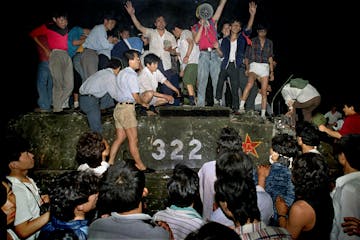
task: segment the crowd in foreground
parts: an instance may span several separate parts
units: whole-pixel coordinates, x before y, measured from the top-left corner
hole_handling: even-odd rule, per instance
[[[319,149],[321,132],[310,122],[299,122],[296,127],[296,137],[285,134],[278,134],[273,137],[269,151],[269,164],[256,166],[253,158],[242,151],[242,139],[237,130],[226,126],[221,131],[216,146],[216,159],[207,161],[197,172],[183,164],[176,165],[166,185],[168,196],[164,209],[158,211],[151,216],[144,201],[149,192],[146,186],[146,172],[140,170],[133,159],[120,159],[109,163],[108,159],[110,148],[101,134],[93,132],[83,133],[76,147],[76,159],[79,169],[55,176],[46,189],[42,189],[46,194],[40,194],[37,184],[28,174],[34,166],[34,156],[30,151],[28,143],[18,136],[8,137],[2,145],[7,147],[3,159],[1,192],[2,218],[1,239],[191,239],[360,239],[360,200],[356,190],[360,188],[359,158],[360,154],[360,134],[347,134],[333,142],[333,155],[340,164],[335,178],[329,166],[327,158]]]

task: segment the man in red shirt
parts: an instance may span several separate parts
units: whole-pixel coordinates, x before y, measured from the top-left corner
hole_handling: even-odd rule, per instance
[[[345,117],[344,122],[344,123],[341,128],[337,131],[331,130],[333,129],[328,128],[324,125],[323,124],[319,125],[319,130],[328,134],[328,135],[337,139],[339,139],[343,136],[349,134],[360,134],[360,120],[359,107],[355,101],[351,102],[352,101],[349,102],[344,104],[344,108],[343,109]]]

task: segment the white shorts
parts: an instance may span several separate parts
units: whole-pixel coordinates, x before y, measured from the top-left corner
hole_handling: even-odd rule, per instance
[[[149,104],[150,105],[154,105],[155,107],[155,105],[158,100],[158,98],[154,96],[153,96]]]
[[[268,77],[269,75],[269,64],[267,63],[258,63],[254,62],[250,64],[249,68],[249,72],[255,73],[257,76],[262,77]]]

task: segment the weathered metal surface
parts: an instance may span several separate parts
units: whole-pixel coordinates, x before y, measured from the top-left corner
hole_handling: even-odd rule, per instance
[[[204,162],[214,160],[216,153],[216,143],[221,129],[226,126],[234,127],[238,130],[244,141],[243,147],[247,150],[257,164],[267,163],[271,139],[275,132],[286,130],[284,126],[278,123],[276,130],[274,124],[268,121],[263,121],[257,113],[251,112],[238,116],[228,114],[224,108],[217,111],[213,108],[196,109],[201,116],[186,116],[189,108],[184,108],[184,112],[174,112],[175,117],[168,113],[154,117],[138,116],[139,147],[142,159],[146,165],[156,169],[157,173],[146,174],[146,185],[149,190],[149,194],[145,200],[149,213],[152,214],[166,206],[167,193],[166,186],[168,178],[172,173],[172,168],[178,163],[182,162],[197,170]],[[30,141],[36,160],[36,164],[32,174],[41,189],[45,189],[53,177],[64,171],[76,169],[77,165],[75,161],[75,147],[80,135],[84,132],[89,130],[87,123],[86,116],[76,112],[66,115],[29,113],[14,121],[8,126],[19,132]],[[112,115],[103,117],[103,134],[111,144],[115,136],[115,129]],[[125,141],[117,158],[129,158],[127,143]],[[188,115],[194,114],[189,111]]]
[[[216,142],[221,129],[226,126],[231,126],[238,129],[243,141],[247,140],[247,149],[258,164],[267,160],[269,145],[274,132],[274,124],[268,121],[264,121],[257,115],[246,114],[241,116],[232,115],[223,117],[219,116],[166,116],[138,117],[139,126],[138,127],[139,147],[142,160],[147,165],[158,170],[172,169],[177,163],[182,162],[193,168],[199,168],[205,162],[215,159]],[[36,158],[36,169],[41,170],[46,169],[50,170],[72,169],[76,168],[75,155],[75,147],[80,135],[88,129],[86,118],[84,115],[75,112],[67,115],[62,115],[29,113],[16,121],[12,126],[25,137],[29,140]],[[112,116],[103,117],[104,136],[112,143],[115,136],[115,129]],[[127,151],[127,142],[124,142],[117,158],[130,157]]]

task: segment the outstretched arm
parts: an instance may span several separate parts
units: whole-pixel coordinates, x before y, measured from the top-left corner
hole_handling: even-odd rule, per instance
[[[142,25],[136,17],[135,14],[135,8],[133,6],[131,1],[127,1],[125,5],[125,8],[130,16],[135,26],[139,31],[145,35],[146,35],[146,28],[143,26]]]
[[[319,131],[327,133],[328,135],[335,138],[339,139],[343,136],[337,131],[331,130],[331,129],[326,127],[326,126],[322,124],[318,126],[319,130]]]
[[[213,19],[215,22],[219,20],[223,11],[224,8],[227,0],[220,0],[220,2],[216,10],[214,16],[213,14]]]
[[[257,6],[255,2],[254,1],[250,1],[252,2],[249,2],[249,11],[250,15],[247,26],[246,25],[246,29],[247,31],[251,30],[253,25],[256,12]]]

